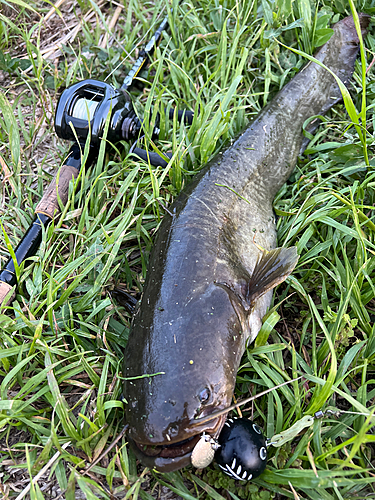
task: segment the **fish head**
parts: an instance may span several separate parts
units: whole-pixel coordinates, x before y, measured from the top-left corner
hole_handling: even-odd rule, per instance
[[[267,251],[258,261],[251,278],[245,275],[245,270],[235,273],[220,281],[194,265],[194,259],[190,260],[190,268],[179,270],[184,279],[176,283],[177,270],[164,272],[158,282],[155,274],[148,280],[156,280],[146,287],[140,306],[134,317],[124,360],[124,393],[126,400],[126,421],[129,426],[128,436],[133,444],[133,448],[144,465],[163,471],[175,470],[190,464],[191,452],[203,432],[214,438],[218,437],[226,419],[223,415],[214,417],[217,412],[230,406],[234,389],[236,375],[247,340],[252,338],[251,323],[252,303],[287,276],[295,266],[299,256],[294,248]],[[199,419],[212,415],[212,419],[197,423]]]
[[[151,296],[145,295],[141,301],[148,303],[148,309],[142,305],[134,318],[127,348],[125,353],[124,374],[125,378],[124,393],[126,400],[126,421],[129,426],[128,436],[138,457],[144,465],[163,471],[175,470],[189,465],[191,452],[203,432],[217,438],[226,419],[221,415],[199,426],[195,420],[205,417],[225,408],[231,404],[237,370],[246,340],[241,331],[241,325],[228,293],[221,287],[212,283],[206,286],[195,286],[196,293],[177,298],[178,293],[168,307],[158,299],[152,304]]]

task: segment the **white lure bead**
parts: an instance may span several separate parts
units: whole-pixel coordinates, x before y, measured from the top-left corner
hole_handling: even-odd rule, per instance
[[[203,433],[200,439],[197,443],[192,452],[191,458],[191,462],[194,467],[199,469],[207,467],[214,459],[215,452],[218,448],[220,446],[215,439],[212,438],[208,435]]]

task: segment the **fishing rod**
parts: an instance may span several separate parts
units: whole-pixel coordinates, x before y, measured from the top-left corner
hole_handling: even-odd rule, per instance
[[[129,90],[140,71],[149,63],[150,58],[161,39],[162,33],[168,27],[168,14],[156,30],[125,78],[122,86],[118,90],[106,82],[90,79],[74,84],[63,91],[58,102],[55,115],[55,131],[60,138],[73,141],[65,161],[52,180],[35,210],[35,218],[15,250],[0,272],[0,307],[7,306],[14,300],[17,280],[15,261],[18,267],[26,260],[36,254],[42,239],[43,229],[60,214],[68,199],[70,181],[78,177],[82,164],[81,154],[89,137],[90,142],[88,155],[85,164],[89,168],[97,158],[106,123],[109,116],[109,125],[106,138],[113,143],[123,140],[130,142],[139,138],[143,122],[136,116]],[[136,143],[131,149],[131,153],[149,162],[153,165],[165,167],[168,163],[156,153],[150,152],[137,147]],[[193,112],[185,110],[178,112],[177,119],[191,125],[193,118]],[[153,137],[158,136],[159,128],[154,126]],[[174,109],[170,109],[168,117],[173,118]]]

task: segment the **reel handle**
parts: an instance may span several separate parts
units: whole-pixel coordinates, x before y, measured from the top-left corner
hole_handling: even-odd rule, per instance
[[[136,147],[132,147],[130,153],[137,156],[142,159],[146,161],[146,162],[149,161],[151,165],[157,167],[159,166],[164,168],[167,166],[168,162],[158,154],[154,152],[147,151],[143,149]],[[165,157],[172,158],[172,153],[165,153]]]
[[[150,162],[150,164],[156,167],[160,166],[160,167],[164,168],[167,166],[168,162],[158,154],[154,152],[147,151],[136,146],[137,142],[131,147],[130,153],[137,156],[142,159]],[[181,122],[182,121],[187,125],[191,125],[193,121],[194,115],[194,111],[184,109],[178,111],[177,116],[177,121]],[[171,108],[169,111],[169,119],[173,120],[175,112],[175,108]],[[168,152],[164,155],[170,159],[171,159],[173,154]],[[157,127],[154,136],[158,135],[157,131]]]
[[[186,109],[181,109],[183,110],[178,110],[177,121],[181,122],[183,120],[186,125],[191,125],[193,121],[194,115],[194,111],[193,111]],[[173,120],[175,110],[176,109],[172,108],[169,111],[169,119]]]

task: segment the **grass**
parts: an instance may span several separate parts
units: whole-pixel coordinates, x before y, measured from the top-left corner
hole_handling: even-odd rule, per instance
[[[186,1],[180,7],[175,0],[170,27],[142,79],[144,88],[131,91],[138,114],[145,117],[146,138],[150,138],[156,111],[173,106],[199,110],[190,128],[162,117],[160,138],[156,142],[146,139],[147,148],[174,152],[167,169],[156,168],[128,156],[130,145],[120,143],[103,149],[96,165],[82,170],[79,185],[71,186],[70,201],[61,217],[47,228],[39,253],[20,269],[18,293],[12,307],[0,313],[0,489],[5,498],[53,499],[53,491],[63,492],[63,498],[127,498],[149,500],[166,494],[166,488],[188,500],[194,498],[266,500],[292,498],[317,500],[375,498],[373,436],[375,332],[375,287],[374,162],[373,158],[375,85],[372,66],[375,39],[370,32],[365,41],[350,89],[353,105],[349,119],[343,104],[336,106],[318,130],[292,176],[275,198],[279,245],[297,245],[301,257],[293,276],[276,291],[273,307],[255,344],[248,346],[237,377],[236,396],[238,400],[302,374],[304,379],[258,398],[243,414],[254,418],[269,437],[288,429],[305,415],[321,410],[342,410],[339,419],[328,413],[281,447],[270,447],[268,467],[262,477],[246,485],[233,482],[213,465],[203,471],[189,470],[165,475],[138,466],[123,434],[123,403],[121,399],[121,361],[129,330],[130,314],[117,298],[115,287],[122,286],[136,297],[141,292],[154,235],[166,208],[191,177],[263,107],[305,62],[301,52],[311,55],[330,35],[330,24],[350,13],[351,4],[342,0],[235,2],[231,0]],[[86,0],[62,2],[56,15],[45,19],[52,5],[33,0],[25,6],[21,1],[1,2],[0,31],[0,67],[3,79],[0,100],[1,223],[0,256],[3,264],[33,219],[33,211],[56,166],[61,165],[68,146],[53,135],[53,115],[61,88],[84,78],[98,78],[119,87],[136,54],[134,47],[148,40],[165,3],[128,0],[114,30],[108,28],[117,5]],[[354,1],[356,10],[374,13],[373,0]],[[64,26],[77,31],[74,39],[65,38]],[[104,452],[119,435],[113,449]]]

